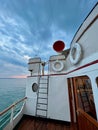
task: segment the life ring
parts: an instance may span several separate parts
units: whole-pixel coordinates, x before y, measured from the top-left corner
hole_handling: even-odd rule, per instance
[[[70,51],[70,60],[72,64],[76,64],[80,61],[82,53],[82,51],[81,46],[77,43],[75,43],[74,46],[73,45]]]
[[[53,70],[57,72],[62,71],[64,67],[64,65],[62,61],[55,60],[57,61],[53,62],[52,67]]]

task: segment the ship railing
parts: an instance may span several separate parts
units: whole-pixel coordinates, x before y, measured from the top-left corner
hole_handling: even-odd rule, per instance
[[[78,122],[79,130],[98,130],[98,121],[93,118],[81,109],[79,107],[77,111],[78,117]]]
[[[10,127],[10,130],[13,129],[14,124],[13,123],[14,120],[19,114],[23,109],[23,107],[27,98],[28,97],[25,97],[23,98],[18,101],[14,103],[10,106],[1,112],[0,113],[0,130],[3,130],[9,123]]]

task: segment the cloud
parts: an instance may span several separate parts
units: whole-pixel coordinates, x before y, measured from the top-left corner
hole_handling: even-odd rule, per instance
[[[4,60],[1,60],[0,58],[0,65],[2,62],[2,67],[1,65],[2,69],[0,69],[0,78],[11,78],[13,76],[18,75],[16,76],[23,75],[27,75],[25,76],[29,75],[28,71],[27,66],[25,67],[18,65],[13,64]]]
[[[24,55],[23,58],[27,61],[32,57],[27,56],[29,55]]]
[[[37,56],[37,57],[41,57],[41,59],[47,61],[51,55],[56,55],[56,53],[53,49],[52,47],[54,42],[59,39],[64,41],[66,45],[66,49],[70,47],[70,44],[73,37],[78,28],[85,18],[94,5],[97,1],[97,0],[90,1],[88,0],[82,0],[81,2],[77,0],[71,1],[73,0],[62,0],[62,2],[58,0],[27,0],[9,0],[0,0],[0,66],[2,66],[0,72],[0,77],[14,77],[15,75],[19,76],[20,75],[27,75],[27,63],[29,58]]]

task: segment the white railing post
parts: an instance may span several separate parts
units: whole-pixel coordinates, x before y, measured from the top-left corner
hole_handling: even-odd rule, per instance
[[[14,104],[12,108],[11,107],[11,111],[10,124],[10,129],[13,130],[13,123],[14,111]]]
[[[10,109],[11,113],[10,117],[9,117],[2,123],[5,124],[7,125],[3,128],[5,129],[3,130],[13,130],[15,124],[14,123],[14,118],[15,114],[14,116],[15,107],[18,106],[16,105],[26,100],[28,98],[26,97],[23,98],[10,106],[1,112],[0,111],[0,116],[5,115],[3,114],[7,113]],[[9,119],[10,118],[10,122],[7,123],[7,124],[6,123]],[[1,120],[2,122],[2,117]],[[2,126],[4,126],[3,124]],[[1,130],[1,129],[0,128],[0,130]]]

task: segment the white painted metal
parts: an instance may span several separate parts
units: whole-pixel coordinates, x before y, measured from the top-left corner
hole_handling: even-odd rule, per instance
[[[12,107],[7,110],[12,109],[11,110],[11,114],[10,121],[5,127],[3,130],[13,130],[13,129],[21,119],[23,115],[24,111],[24,108],[25,102],[24,102],[22,107],[20,111],[17,113],[15,117],[14,118],[14,114],[13,116],[15,107],[14,105],[12,106],[10,106]],[[25,98],[20,101],[14,104],[16,105],[21,102],[25,100],[27,98]],[[9,111],[5,111],[7,112]]]
[[[48,80],[48,76],[40,76],[39,83],[39,89],[37,95],[38,96],[37,99],[36,115],[36,116],[43,117],[47,118],[48,104],[48,85],[49,81]]]
[[[49,81],[49,86],[48,101],[48,118],[55,119],[59,120],[70,121],[70,112],[69,103],[68,90],[67,81],[65,76],[50,76]]]
[[[98,96],[98,87],[96,81],[96,77],[98,77],[98,63],[89,65],[84,68],[83,66],[96,60],[98,60],[98,35],[97,37],[98,31],[98,3],[97,5],[86,19],[80,28],[72,41],[72,46],[77,42],[81,45],[82,49],[82,58],[78,64],[74,65],[70,64],[70,56],[67,57],[65,62],[65,58],[64,55],[52,56],[50,57],[49,64],[49,75],[50,73],[49,79],[48,98],[48,109],[47,114],[48,112],[47,118],[55,119],[59,120],[68,121],[70,122],[71,121],[70,116],[70,108],[69,103],[68,88],[67,79],[71,77],[86,75],[90,78],[92,86],[92,88],[94,96],[95,105],[97,117],[97,121],[98,119],[98,100],[97,102]],[[26,93],[27,99],[26,103],[24,107],[24,114],[35,116],[36,116],[36,110],[37,96],[37,92],[33,92],[32,89],[32,84],[35,83],[39,84],[39,76],[37,76],[37,75],[41,74],[40,67],[40,63],[37,63],[41,61],[39,57],[38,59],[33,59],[29,60],[29,66],[28,70],[33,72],[32,74],[36,74],[36,76],[34,77],[32,77],[33,75],[32,76],[27,78],[27,82]],[[57,60],[62,61],[64,65],[64,68],[59,72],[55,72],[52,67],[53,66],[53,62]],[[19,115],[15,118],[14,123],[13,120],[14,119],[11,119],[13,123],[12,123],[12,127],[13,125],[14,127],[21,118],[23,114],[23,110],[22,109]],[[45,111],[38,111],[38,114],[44,116],[46,115]],[[38,105],[38,108],[46,109],[47,106],[45,105]],[[4,130],[11,130],[9,123],[5,128]],[[42,99],[37,99],[44,103],[46,103],[46,100]],[[43,98],[45,97],[46,99],[47,95],[40,94]],[[42,84],[44,85],[40,85],[40,87],[45,87],[46,85]],[[75,122],[76,118],[74,115],[74,120]],[[78,68],[82,66],[83,68],[80,69]],[[45,90],[40,90],[42,93],[42,91],[45,92]],[[74,105],[74,99],[73,101],[73,107]],[[35,63],[37,64],[33,63],[33,62],[37,62]],[[72,71],[75,70],[77,71]]]
[[[64,55],[51,56],[49,62],[49,75],[50,73],[49,80],[48,101],[48,114],[47,118],[55,119],[59,120],[70,121],[70,113],[69,104],[68,91],[67,78],[78,76],[86,75],[89,76],[92,82],[93,91],[94,95],[95,105],[97,113],[97,118],[98,116],[98,101],[97,103],[98,95],[98,87],[96,87],[95,79],[97,76],[98,67],[98,63],[95,64],[78,70],[76,71],[72,71],[74,70],[89,63],[95,61],[93,60],[98,60],[98,35],[97,37],[98,31],[98,4],[95,8],[87,18],[82,25],[75,36],[72,42],[71,46],[72,46],[77,42],[79,43],[82,49],[82,56],[80,61],[79,62],[79,63],[72,65],[70,62],[70,55],[66,58],[66,62]],[[29,77],[30,81],[28,83],[26,95],[27,96],[29,97],[27,102],[26,103],[26,113],[29,114],[33,115],[35,114],[36,100],[37,96],[35,92],[34,94],[31,89],[32,80],[33,82],[37,82],[38,81],[38,77]],[[60,71],[54,71],[52,67],[53,67],[53,63],[57,60],[62,61],[64,65],[64,68]],[[64,74],[65,72],[65,75],[58,75],[60,74]],[[42,101],[45,102],[45,100]],[[54,75],[56,76],[51,76]],[[75,121],[75,116],[74,119]]]
[[[32,85],[35,83],[37,83],[38,85],[39,79],[38,75],[37,77],[28,77],[27,80],[26,95],[27,99],[26,101],[24,114],[35,116],[36,112],[36,108],[37,98],[37,92],[34,92],[32,89]]]
[[[60,55],[51,56],[49,62],[50,60],[49,65],[49,73],[52,74],[57,74],[61,73],[66,70],[65,61],[65,56],[60,54]],[[58,63],[57,66],[56,65],[55,67],[56,63]]]
[[[28,69],[30,72],[31,70],[32,75],[36,74],[40,74],[41,73],[40,70],[41,59],[39,58],[31,58],[30,60],[29,58]]]
[[[11,115],[10,124],[10,128],[13,129],[13,121],[14,111],[14,107],[12,107],[11,111]]]
[[[21,110],[12,120],[12,123],[10,120],[10,124],[9,122],[3,130],[13,130],[13,129],[21,119],[23,115],[23,112],[24,104]]]

